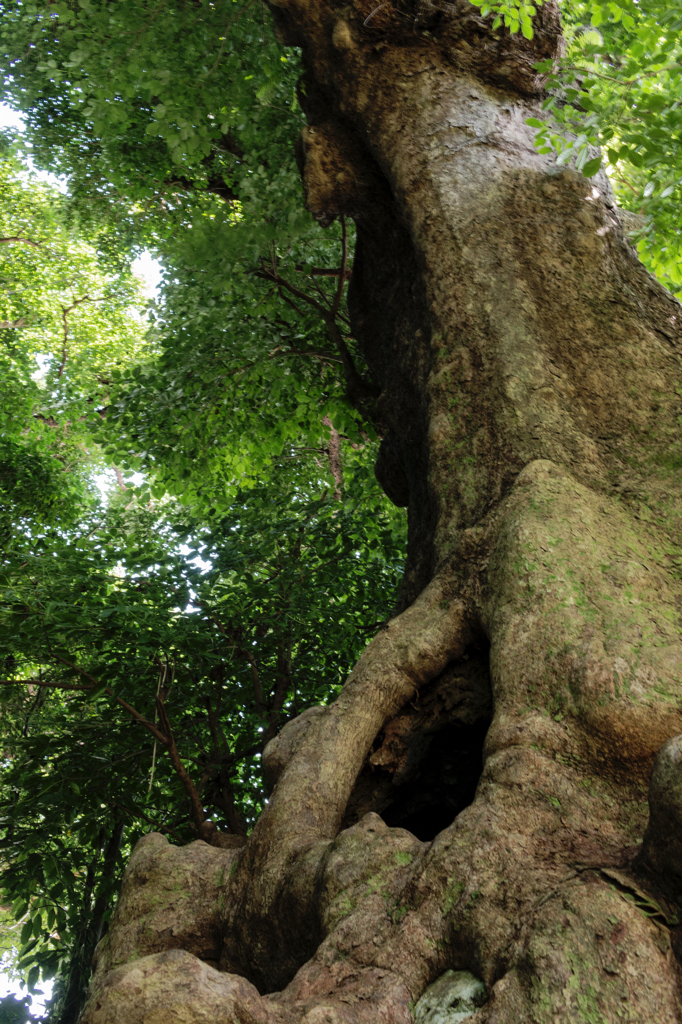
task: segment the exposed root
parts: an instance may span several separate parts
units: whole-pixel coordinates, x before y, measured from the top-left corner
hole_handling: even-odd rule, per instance
[[[328,843],[337,834],[356,778],[379,730],[426,683],[437,676],[449,662],[461,655],[473,638],[472,617],[462,601],[451,599],[446,581],[436,578],[411,607],[390,622],[364,651],[337,701],[322,714],[310,718],[299,747],[279,778],[267,810],[260,816],[237,868],[229,898],[228,920],[222,966],[255,979],[267,990],[282,987],[316,947],[322,936],[305,921],[312,896],[314,870]],[[272,915],[283,899],[288,903],[282,929],[272,928]]]

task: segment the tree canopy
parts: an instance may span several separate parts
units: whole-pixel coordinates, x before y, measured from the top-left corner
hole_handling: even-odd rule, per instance
[[[378,440],[387,432],[380,397],[351,335],[344,291],[353,266],[353,228],[343,219],[321,227],[304,209],[293,141],[305,122],[300,103],[307,89],[296,49],[277,43],[266,6],[253,0],[136,2],[3,2],[0,6],[5,98],[25,118],[26,132],[5,141],[0,169],[0,527],[3,539],[0,596],[4,771],[1,800],[5,830],[3,891],[21,925],[19,967],[31,987],[42,977],[58,977],[53,1019],[64,1023],[77,1017],[94,944],[102,933],[129,845],[152,827],[183,843],[210,825],[236,838],[248,831],[266,796],[258,762],[262,748],[288,718],[333,697],[365,642],[392,612],[404,553],[404,515],[379,494],[372,471]],[[621,208],[631,212],[630,238],[644,261],[673,292],[682,287],[680,233],[682,93],[679,4],[571,2],[561,5],[568,48],[550,67],[543,119],[535,118],[536,146],[591,177],[605,165]],[[165,270],[161,296],[146,312],[129,264],[145,248],[159,257]],[[479,4],[480,16],[532,39],[535,8],[527,3]],[[367,20],[380,43],[389,13],[407,18],[408,5],[367,4]],[[28,155],[35,166],[63,177],[66,193],[32,179],[23,162]],[[119,481],[105,502],[93,480],[107,465]]]

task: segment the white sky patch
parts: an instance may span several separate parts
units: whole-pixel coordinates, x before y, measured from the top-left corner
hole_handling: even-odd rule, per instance
[[[44,1013],[46,1001],[49,999],[52,993],[53,981],[43,981],[40,987],[32,997],[31,1006],[32,1015],[35,1015]],[[19,998],[21,998],[27,993],[22,989],[20,981],[11,980],[5,975],[0,973],[0,999],[13,992]]]
[[[32,379],[40,385],[44,384],[45,378],[48,371],[51,360],[51,357],[43,354],[37,354],[34,359],[38,365],[38,369],[31,374]]]
[[[27,157],[27,163],[31,171],[32,177],[44,182],[63,194],[67,194],[68,190],[68,184],[66,178],[61,178],[48,171],[37,169],[34,165],[30,157]]]
[[[107,500],[109,494],[119,486],[115,470],[108,469],[103,472],[95,475],[93,479],[101,494],[103,501]],[[124,474],[124,481],[127,486],[141,487],[144,482],[144,474],[137,472]]]
[[[204,573],[213,568],[212,563],[203,559],[200,555],[196,555],[188,561]],[[188,545],[179,545],[179,552],[186,557],[189,553],[191,549]]]
[[[18,113],[6,104],[0,102],[0,129],[7,128],[14,129],[21,132],[25,129],[25,123],[22,115]],[[26,161],[34,177],[49,184],[60,192],[67,193],[67,186],[66,179],[58,177],[50,172],[36,169],[32,161],[29,156]]]
[[[162,269],[161,265],[158,260],[154,258],[150,252],[145,251],[133,261],[132,266],[133,274],[142,281],[146,297],[149,299],[158,299],[158,289],[161,283]]]
[[[22,116],[12,109],[6,104],[0,102],[0,128],[11,128],[19,130],[24,130],[24,122]]]

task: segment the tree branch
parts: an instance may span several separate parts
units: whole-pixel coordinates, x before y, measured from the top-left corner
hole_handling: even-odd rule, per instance
[[[136,709],[123,699],[115,695],[110,687],[105,687],[104,691],[109,695],[136,720],[143,725],[167,748],[171,762],[189,797],[198,832],[202,838],[207,838],[211,830],[204,829],[204,825],[209,825],[206,820],[199,794],[186,769],[179,755],[164,703],[160,696],[156,696],[156,705],[160,720],[165,732],[160,731],[155,724],[148,721]],[[97,680],[84,670],[56,654],[52,654],[54,658],[88,678],[96,686],[101,685]]]
[[[158,825],[155,821],[140,810],[131,811],[130,809],[116,801],[105,801],[108,806],[119,809],[132,817],[140,817],[154,826],[154,830],[160,832],[166,832],[171,835],[179,842],[183,845],[184,841],[170,826]]]
[[[0,244],[7,244],[21,242],[34,247],[41,247],[42,243],[34,241],[24,236],[16,235],[18,236],[10,236],[0,237]]]
[[[31,685],[46,688],[50,688],[67,690],[86,691],[92,690],[95,686],[91,685],[66,684],[44,681],[37,679],[26,679],[22,680],[0,680],[0,685]]]
[[[170,723],[163,701],[159,695],[156,699],[156,704],[162,724],[167,732],[168,738],[165,742],[171,762],[188,795],[199,834],[202,838],[208,838],[212,829],[206,829],[202,826],[213,824],[207,823],[199,792],[190,777],[179,755]]]
[[[344,249],[337,293],[334,302],[328,310],[307,293],[297,288],[278,274],[276,268],[268,266],[262,261],[260,269],[254,272],[257,277],[273,282],[281,289],[285,289],[312,307],[319,313],[338,352],[343,366],[349,398],[353,401],[359,401],[377,398],[380,392],[378,387],[365,381],[357,371],[351,353],[335,320],[345,278],[345,269],[347,258],[347,234],[344,220],[343,232],[344,238]]]
[[[70,307],[62,307],[63,335],[62,358],[56,379],[60,380],[63,374],[67,359],[68,320],[68,315],[81,304],[87,301],[99,301],[93,299],[87,294],[81,298],[74,301]]]
[[[110,687],[105,687],[103,691],[109,695],[141,724],[142,724],[161,742],[167,746],[170,740],[152,723],[147,720],[132,706],[122,698],[117,696]],[[52,654],[54,658],[92,681],[93,686],[86,689],[90,689],[101,686],[101,683],[84,670],[58,655]]]
[[[331,315],[335,316],[338,311],[343,293],[346,277],[346,270],[348,250],[347,239],[347,229],[345,216],[341,215],[342,233],[342,259],[338,282],[337,292],[331,310]]]
[[[325,416],[321,422],[330,428],[330,438],[327,452],[330,470],[334,480],[335,484],[334,496],[335,500],[341,500],[343,485],[343,477],[340,446],[340,437],[339,433],[335,428],[329,416]]]

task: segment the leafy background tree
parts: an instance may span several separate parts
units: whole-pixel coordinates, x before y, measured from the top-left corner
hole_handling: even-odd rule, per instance
[[[138,837],[154,827],[182,843],[198,835],[215,840],[245,836],[265,797],[259,753],[286,720],[312,705],[332,700],[367,637],[390,615],[402,561],[404,518],[380,497],[370,479],[376,445],[371,424],[363,430],[339,383],[341,358],[327,340],[309,355],[327,315],[334,337],[345,274],[297,272],[315,282],[307,318],[282,299],[279,275],[256,260],[254,283],[265,298],[266,311],[223,308],[200,293],[194,327],[184,313],[192,270],[177,263],[169,287],[150,324],[140,316],[141,297],[129,269],[133,254],[102,220],[80,219],[69,198],[28,176],[17,157],[7,152],[2,226],[9,256],[1,271],[9,299],[2,342],[14,366],[2,383],[22,395],[6,402],[1,626],[3,741],[3,891],[17,941],[16,970],[32,992],[41,979],[56,978],[49,1019],[75,1021],[81,1006],[94,947],[106,928],[127,855]],[[116,458],[116,489],[104,502],[93,484],[108,455]],[[260,361],[269,365],[282,350],[280,382],[265,381]],[[128,469],[146,469],[145,486],[123,481]],[[262,334],[277,329],[277,342],[263,357]],[[7,1015],[26,1012],[10,997],[2,1007]],[[215,416],[205,425],[194,414],[201,405]],[[137,455],[144,430],[148,457]]]

